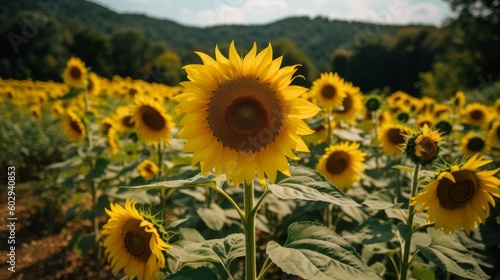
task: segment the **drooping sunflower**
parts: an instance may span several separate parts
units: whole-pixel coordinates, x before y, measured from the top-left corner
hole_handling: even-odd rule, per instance
[[[153,99],[144,96],[136,98],[136,105],[132,110],[133,115],[132,120],[138,133],[146,143],[158,143],[161,141],[168,145],[173,124],[171,116],[166,113],[164,108],[157,102],[156,103]]]
[[[492,125],[488,133],[488,141],[491,146],[500,146],[500,119],[492,123]]]
[[[463,116],[462,121],[463,123],[484,128],[486,125],[487,127],[490,117],[490,113],[488,107],[483,104],[479,103],[471,103],[464,107],[464,109],[462,115]]]
[[[311,88],[309,92],[310,97],[315,101],[315,103],[321,106],[327,110],[330,110],[337,107],[342,105],[342,102],[346,95],[346,91],[348,88],[345,83],[344,79],[340,77],[337,73],[327,72],[329,73],[321,73],[320,78],[316,79],[313,83]]]
[[[365,170],[363,165],[366,155],[358,148],[360,147],[359,143],[351,143],[346,142],[331,146],[326,149],[324,154],[319,161],[316,169],[332,183],[337,186],[340,190],[344,191],[351,187],[354,182],[359,182],[360,178],[360,173]]]
[[[160,279],[158,274],[159,270],[165,266],[165,258],[163,252],[172,247],[160,237],[162,230],[157,228],[159,226],[147,219],[135,208],[136,201],[126,200],[125,207],[115,203],[110,204],[110,210],[105,209],[110,218],[103,228],[102,233],[105,237],[104,241],[105,253],[115,275],[123,269],[127,279],[149,280],[150,279]]]
[[[461,143],[461,150],[464,156],[472,156],[477,154],[482,155],[486,154],[489,150],[489,144],[486,140],[485,136],[479,133],[472,131],[470,131],[462,138]]]
[[[500,197],[500,180],[494,176],[500,169],[479,171],[479,168],[491,162],[491,160],[484,160],[476,155],[461,165],[453,165],[447,170],[440,172],[437,177],[420,191],[418,195],[412,198],[412,205],[417,205],[417,211],[420,212],[427,208],[427,218],[428,222],[435,222],[435,228],[442,229],[446,233],[451,234],[463,227],[467,233],[485,221],[490,213],[490,204],[495,207],[495,201],[493,196]]]
[[[159,173],[159,168],[156,164],[156,163],[148,159],[144,159],[137,167],[141,176],[142,177],[146,180],[148,180],[152,178]]]
[[[403,145],[406,143],[405,139],[403,135],[407,135],[411,134],[411,130],[406,126],[401,124],[391,123],[384,123],[381,127],[378,133],[378,139],[381,144],[382,150],[385,154],[392,156],[398,155],[402,153],[403,149]]]
[[[334,116],[341,119],[346,123],[351,123],[356,121],[357,114],[361,112],[363,108],[363,96],[358,87],[353,86],[351,82],[346,82],[346,88],[345,92],[346,94],[342,101],[341,107],[336,108],[332,111]]]
[[[405,148],[405,152],[407,155],[414,163],[423,165],[431,163],[437,156],[440,150],[439,144],[443,139],[439,132],[434,130],[431,130],[426,123],[421,130],[412,134],[407,138]]]
[[[76,142],[80,142],[84,140],[86,136],[86,131],[85,126],[80,116],[77,115],[72,109],[68,109],[62,117],[61,119],[64,133],[69,137],[71,141]]]
[[[289,176],[289,166],[286,157],[298,159],[292,150],[308,152],[308,148],[300,137],[313,132],[302,119],[313,117],[320,109],[304,99],[299,98],[306,89],[302,87],[289,85],[296,70],[295,65],[280,68],[282,57],[272,60],[272,45],[257,53],[256,43],[245,57],[241,58],[232,41],[229,51],[229,59],[222,55],[216,46],[215,51],[215,60],[206,54],[197,52],[204,63],[184,66],[190,81],[182,82],[185,91],[175,98],[178,103],[176,110],[184,115],[180,123],[182,127],[178,134],[179,138],[187,140],[183,152],[193,152],[192,164],[200,163],[201,171],[206,174],[214,168],[217,175],[224,171],[228,180],[232,180],[236,185],[244,181],[248,183],[252,182],[256,173],[259,179],[264,179],[266,175],[271,181],[275,181],[278,170]]]
[[[78,89],[82,89],[86,87],[88,83],[88,77],[87,70],[83,61],[78,58],[74,57],[67,61],[66,67],[63,73],[63,78],[64,82],[71,87]]]

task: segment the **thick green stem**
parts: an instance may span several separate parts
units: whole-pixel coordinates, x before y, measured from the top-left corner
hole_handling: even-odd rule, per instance
[[[378,138],[378,127],[379,115],[378,110],[377,110],[373,112],[372,121],[374,128],[373,132],[374,130],[373,140],[375,144],[374,147],[375,162],[377,173],[379,170],[379,155]]]
[[[326,112],[327,130],[328,136],[327,141],[328,147],[333,144],[332,137],[331,119],[331,112],[329,109],[324,112]]]
[[[244,192],[244,208],[245,218],[243,222],[245,238],[245,250],[246,254],[245,259],[245,280],[256,280],[256,252],[255,229],[255,218],[257,213],[254,209],[254,187],[253,182],[248,185],[245,181]]]
[[[158,144],[158,166],[159,170],[158,177],[160,181],[163,180],[163,174],[162,170],[163,164],[163,143],[161,140]],[[161,207],[162,211],[165,211],[166,203],[166,192],[165,188],[161,188],[160,191],[160,199]]]
[[[401,266],[401,273],[400,280],[406,280],[407,278],[408,269],[410,264],[409,260],[410,254],[410,249],[413,231],[414,207],[411,203],[411,199],[415,196],[417,190],[418,182],[418,177],[420,166],[420,164],[416,164],[414,168],[413,174],[412,183],[410,194],[408,212],[407,224],[411,229],[411,233],[407,240],[404,243],[403,256]]]

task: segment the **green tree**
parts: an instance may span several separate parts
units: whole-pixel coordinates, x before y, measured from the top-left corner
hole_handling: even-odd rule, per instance
[[[73,54],[83,60],[86,64],[86,66],[91,68],[91,70],[102,76],[110,78],[113,74],[113,70],[110,59],[112,50],[111,47],[111,43],[108,37],[91,29],[84,29],[74,35],[73,39],[73,43],[70,49]]]

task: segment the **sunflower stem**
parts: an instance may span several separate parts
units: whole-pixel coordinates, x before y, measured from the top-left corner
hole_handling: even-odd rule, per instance
[[[413,230],[414,207],[411,203],[411,199],[415,196],[417,190],[418,182],[418,176],[420,168],[420,164],[416,164],[414,168],[413,174],[412,183],[410,194],[408,208],[408,213],[407,224],[411,229],[411,233],[408,238],[404,243],[403,258],[402,257],[401,271],[400,280],[406,280],[407,278],[408,269],[410,264],[409,260],[410,254],[410,247],[412,238]]]
[[[375,112],[374,110],[373,116],[372,123],[373,121],[374,131],[373,140],[375,143],[374,147],[374,151],[376,170],[378,173],[379,169],[379,153],[377,135],[378,137],[378,123],[379,115],[378,117],[379,112],[377,109]]]
[[[162,165],[163,159],[163,141],[160,140],[158,144],[158,166],[159,168],[158,177],[160,181],[163,179]],[[165,211],[166,203],[166,197],[165,188],[161,188],[160,191],[160,199],[161,207],[162,211]]]
[[[332,136],[331,119],[331,111],[328,109],[329,110],[325,110],[326,114],[327,128],[328,137],[327,139],[328,147],[332,145]]]
[[[245,280],[256,280],[256,252],[255,229],[255,219],[257,211],[255,211],[254,206],[254,185],[252,181],[249,185],[246,181],[244,184],[244,207],[245,217],[243,225],[244,226],[245,242]]]

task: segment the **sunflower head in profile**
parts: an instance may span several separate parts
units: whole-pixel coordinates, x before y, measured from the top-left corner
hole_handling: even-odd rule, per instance
[[[364,167],[363,165],[366,155],[358,148],[360,147],[359,143],[351,143],[345,142],[340,144],[330,146],[326,149],[324,154],[319,161],[316,169],[332,183],[337,186],[340,190],[344,191],[350,187],[355,182],[359,182],[360,178],[360,173],[364,171]]]
[[[411,130],[406,126],[401,124],[391,123],[384,123],[378,132],[378,139],[381,144],[382,150],[386,155],[395,156],[401,154],[403,150],[403,147],[406,141],[403,135],[407,135],[411,134]]]
[[[469,157],[477,154],[481,155],[486,154],[489,150],[489,144],[486,139],[486,137],[482,134],[477,132],[471,131],[470,131],[462,138],[461,143],[461,148],[462,154]]]
[[[465,106],[465,107],[462,114],[462,122],[470,125],[484,128],[488,125],[490,117],[490,113],[488,107],[483,104],[479,103],[472,103]]]
[[[87,70],[83,61],[78,58],[74,57],[67,61],[66,67],[63,73],[63,77],[64,83],[74,88],[78,89],[82,89],[86,87],[88,83],[88,74]]]
[[[136,105],[132,110],[133,118],[132,116],[132,121],[135,125],[136,130],[141,138],[147,143],[157,143],[162,142],[168,145],[173,125],[172,118],[166,113],[164,108],[157,102],[150,98],[145,96],[142,96],[135,99]]]
[[[358,113],[362,111],[363,107],[363,96],[358,87],[353,86],[351,82],[345,82],[345,91],[346,95],[342,100],[341,106],[336,108],[332,111],[334,116],[342,120],[346,123],[353,123],[356,119]]]
[[[337,107],[342,105],[342,102],[346,95],[347,86],[346,85],[344,79],[340,77],[337,73],[327,72],[329,73],[321,73],[320,78],[316,79],[313,83],[311,88],[309,92],[310,97],[315,101],[315,103],[321,106],[327,110],[330,110]]]
[[[420,191],[418,195],[412,198],[412,204],[417,206],[417,211],[420,212],[427,208],[427,218],[428,222],[435,222],[435,227],[439,229],[443,229],[445,233],[451,234],[458,230],[464,229],[468,233],[479,224],[484,223],[490,212],[490,204],[495,207],[495,201],[493,196],[500,197],[500,180],[494,176],[500,169],[478,171],[479,168],[491,162],[491,160],[484,160],[476,156],[472,157],[464,163],[460,165],[454,165],[443,171],[431,182]]]
[[[258,54],[256,44],[242,59],[232,41],[230,45],[228,59],[215,47],[215,59],[203,53],[197,52],[204,63],[184,66],[190,80],[182,83],[185,91],[173,99],[179,103],[175,108],[183,116],[180,122],[181,129],[178,134],[179,138],[187,140],[183,152],[193,152],[193,164],[200,162],[201,171],[206,174],[215,168],[216,176],[222,172],[236,185],[244,181],[248,183],[252,182],[256,174],[261,179],[268,178],[274,182],[278,171],[290,175],[287,158],[298,159],[292,150],[308,152],[308,148],[300,137],[313,132],[302,119],[313,117],[320,110],[310,102],[299,97],[307,90],[303,87],[290,85],[296,70],[295,66],[281,67],[282,57],[273,60],[271,44]]]
[[[165,266],[165,257],[163,252],[171,247],[168,243],[163,240],[161,236],[165,231],[159,222],[149,215],[139,212],[135,206],[136,202],[131,200],[126,200],[125,207],[115,203],[110,204],[110,210],[105,209],[110,218],[103,228],[102,233],[105,237],[104,241],[105,253],[115,275],[123,269],[127,279],[160,279],[158,274],[159,270]]]
[[[496,120],[498,121],[493,122],[491,127],[488,133],[488,141],[491,146],[500,146],[500,119]]]
[[[156,164],[156,163],[148,159],[146,159],[142,161],[137,167],[141,176],[142,177],[146,180],[148,180],[152,178],[159,173],[159,168]]]
[[[405,150],[406,155],[410,158],[413,163],[425,165],[431,163],[437,157],[440,150],[440,143],[443,139],[439,132],[431,129],[426,125],[419,131],[414,133],[413,133],[407,137],[406,141]]]
[[[68,109],[64,114],[61,119],[64,133],[69,137],[71,141],[76,142],[80,142],[84,140],[86,136],[86,129],[82,119],[72,109]]]

